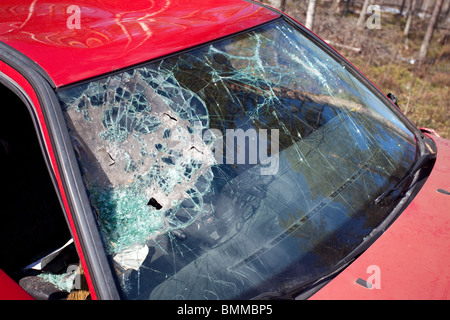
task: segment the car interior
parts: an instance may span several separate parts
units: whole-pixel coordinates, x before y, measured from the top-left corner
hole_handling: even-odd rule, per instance
[[[0,119],[0,163],[2,190],[0,194],[1,203],[0,216],[0,269],[19,284],[35,299],[66,299],[69,293],[58,286],[55,280],[64,278],[68,271],[75,270],[74,266],[78,266],[79,260],[65,216],[44,158],[42,150],[30,112],[22,100],[13,92],[4,86],[0,84],[0,92],[3,99],[2,112]]]

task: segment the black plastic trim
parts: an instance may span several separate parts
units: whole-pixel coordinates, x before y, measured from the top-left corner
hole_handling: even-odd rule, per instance
[[[0,50],[1,54],[0,56],[0,60],[7,63],[8,57],[5,58],[5,54],[9,55],[13,55],[14,57],[19,63],[21,69],[32,69],[42,77],[48,82],[52,88],[56,88],[55,84],[51,78],[45,71],[45,70],[34,61],[19,51],[3,42],[0,41]]]

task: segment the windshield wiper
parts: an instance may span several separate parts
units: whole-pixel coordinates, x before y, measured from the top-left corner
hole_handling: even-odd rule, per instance
[[[330,270],[307,282],[292,286],[292,289],[288,290],[284,290],[279,292],[266,292],[259,295],[251,299],[254,300],[284,300],[301,299],[305,299],[311,295],[311,290],[318,290],[325,285],[346,268],[356,259],[359,254],[351,256],[353,257],[349,259],[343,259],[340,263]]]
[[[408,174],[401,179],[395,186],[383,192],[380,196],[375,199],[375,203],[378,204],[387,196],[393,192],[398,190],[402,188],[403,184],[408,181],[421,169],[427,164],[431,161],[436,159],[436,151],[431,149],[431,148],[425,140],[424,142],[428,149],[426,153],[419,156],[414,165]]]

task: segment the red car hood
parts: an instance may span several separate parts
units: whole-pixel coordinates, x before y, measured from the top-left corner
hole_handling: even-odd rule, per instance
[[[425,184],[416,197],[407,208],[375,243],[347,268],[309,299],[450,299],[450,194],[450,141],[433,136],[438,148],[438,153],[436,162],[432,172]],[[358,284],[366,282],[366,286]]]

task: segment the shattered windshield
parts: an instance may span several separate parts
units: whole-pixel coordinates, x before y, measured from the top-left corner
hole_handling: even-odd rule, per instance
[[[388,107],[342,64],[323,51],[296,28],[284,20],[278,20],[255,29],[127,71],[57,91],[92,206],[124,298],[133,299],[248,299],[267,292],[279,292],[300,285],[331,269],[360,244],[391,212],[399,191],[393,192],[380,203],[374,200],[403,178],[415,160],[415,140],[413,135]]]

